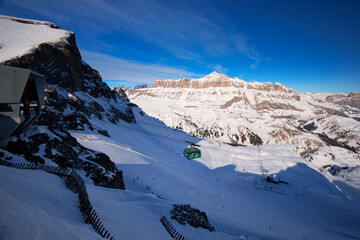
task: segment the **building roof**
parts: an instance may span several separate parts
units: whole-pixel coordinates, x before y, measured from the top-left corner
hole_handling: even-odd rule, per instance
[[[43,99],[44,78],[43,75],[39,74],[28,69],[6,66],[0,64],[0,103],[20,103],[24,90],[29,79],[33,79],[35,82],[37,91],[40,101]]]
[[[191,147],[190,148],[186,148],[185,151],[192,152],[200,152],[200,149]]]

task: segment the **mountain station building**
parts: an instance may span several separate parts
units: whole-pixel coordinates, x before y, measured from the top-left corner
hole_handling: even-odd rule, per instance
[[[44,76],[28,69],[6,66],[0,64],[0,146],[5,148],[11,135],[27,126],[40,115],[40,108],[43,103],[45,80]]]

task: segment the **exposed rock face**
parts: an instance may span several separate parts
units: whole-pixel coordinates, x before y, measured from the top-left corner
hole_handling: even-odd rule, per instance
[[[293,90],[278,83],[276,83],[273,85],[270,83],[261,83],[253,81],[254,82],[248,83],[237,78],[230,78],[224,74],[220,74],[216,72],[214,72],[204,77],[199,79],[192,79],[190,80],[186,78],[182,78],[178,80],[155,80],[153,84],[152,83],[152,88],[193,88],[197,89],[202,88],[208,88],[215,87],[213,88],[226,87],[238,87],[248,89],[253,89],[263,91],[271,91],[289,93],[294,93],[294,90]]]
[[[326,136],[334,142],[338,142],[337,146],[342,146],[356,152],[360,152],[360,131],[359,120],[360,112],[356,107],[356,102],[360,95],[358,93],[344,94],[322,94],[298,93],[291,89],[278,83],[246,82],[236,78],[231,78],[223,74],[214,72],[202,78],[189,80],[185,78],[174,80],[155,81],[152,88],[132,91],[129,95],[129,99],[141,107],[146,113],[163,121],[170,127],[179,128],[192,135],[198,137],[211,139],[236,145],[255,145],[271,143],[290,143],[297,146],[296,150],[299,154],[316,149],[323,145],[329,145],[329,141],[325,141],[322,136]]]
[[[174,207],[171,211],[171,218],[177,220],[180,224],[184,225],[187,223],[191,226],[196,228],[200,227],[206,229],[207,229],[211,232],[216,230],[215,229],[209,222],[206,213],[198,209],[192,208],[189,204],[187,205],[173,205]]]
[[[326,101],[327,101],[338,104],[338,105],[354,107],[355,108],[360,109],[360,93],[354,92],[351,93],[347,95],[343,94],[334,94],[327,97],[326,96]]]
[[[90,75],[92,70],[88,68],[83,70],[83,66],[80,54],[75,42],[75,35],[71,34],[66,41],[60,41],[54,45],[46,43],[39,45],[32,54],[27,54],[18,58],[9,60],[4,63],[6,65],[31,69],[32,70],[44,75],[48,84],[58,84],[59,86],[73,90],[77,90],[84,91],[84,81],[83,76],[86,70],[91,71],[85,73]],[[94,69],[92,74],[97,74],[97,78],[99,75]]]
[[[74,34],[70,34],[66,41],[60,41],[54,44],[44,43],[39,45],[32,53],[24,55],[20,57],[6,61],[2,64],[17,67],[27,68],[44,75],[48,84],[55,84],[61,87],[74,91],[85,91],[94,97],[99,97],[101,96],[110,99],[111,98],[115,100],[115,93],[111,91],[107,85],[103,83],[100,74],[83,61],[82,60],[80,53],[77,47]]]
[[[86,176],[93,180],[94,184],[101,186],[114,188],[125,189],[124,183],[122,179],[122,172],[118,170],[114,163],[110,160],[108,156],[102,153],[85,148],[76,141],[67,131],[54,128],[49,128],[49,131],[44,130],[45,127],[39,127],[46,133],[39,133],[33,128],[29,131],[22,133],[27,137],[19,136],[13,137],[7,146],[6,150],[14,154],[20,155],[30,162],[44,164],[46,158],[46,161],[53,161],[60,167],[77,169],[86,171]],[[42,157],[38,155],[42,148],[45,154]]]
[[[122,86],[113,89],[113,91],[118,92],[116,93],[120,93],[118,94],[123,97],[128,101],[129,101],[128,96],[127,98],[126,90],[124,86],[125,85],[120,85]]]
[[[134,90],[142,89],[147,88],[149,88],[147,84],[142,84],[144,85],[136,85],[134,88]]]
[[[213,73],[202,78],[189,80],[185,78],[175,80],[155,81],[152,88],[134,90],[128,95],[130,100],[138,105],[148,114],[162,121],[169,127],[178,128],[194,136],[226,143],[233,146],[272,144],[292,144],[294,153],[314,163],[320,171],[328,171],[327,166],[337,165],[341,168],[335,169],[338,175],[343,177],[351,184],[358,182],[358,178],[360,154],[360,111],[358,107],[360,93],[342,94],[298,93],[287,87],[277,83],[246,82],[236,78],[230,78],[223,74]],[[349,169],[354,169],[350,173]]]
[[[28,161],[38,163],[53,161],[61,167],[67,167],[84,170],[89,178],[97,185],[125,189],[121,173],[107,155],[84,148],[69,134],[68,130],[95,130],[109,136],[107,132],[101,129],[94,129],[89,120],[94,118],[116,124],[120,121],[132,122],[136,121],[127,99],[111,89],[103,82],[99,73],[83,61],[75,41],[75,35],[69,32],[66,39],[60,39],[56,42],[48,43],[44,42],[33,48],[31,52],[15,58],[7,60],[1,64],[30,69],[44,75],[48,86],[45,90],[45,105],[42,109],[42,114],[34,124],[42,126],[32,131],[25,131],[26,139],[23,134],[13,138],[10,142],[7,150],[15,154],[23,155]],[[57,28],[55,24],[27,20],[23,24],[45,24],[52,28]],[[21,19],[15,20],[22,23]]]
[[[88,117],[94,115],[101,120],[104,116],[114,123],[120,120],[124,120],[128,122],[136,122],[133,114],[131,108],[125,106],[128,100],[113,91],[103,82],[99,73],[83,61],[75,41],[75,36],[72,32],[67,39],[61,40],[55,43],[41,43],[38,47],[34,48],[32,52],[16,58],[3,62],[4,65],[26,68],[30,69],[44,75],[47,83],[55,86],[47,89],[46,106],[54,108],[60,114],[68,107],[76,109],[75,117],[70,115],[69,123],[75,119],[80,119],[81,124],[87,121],[79,115],[83,114]],[[89,101],[88,93],[91,97],[98,98],[103,98],[110,103],[112,99],[121,106],[122,110],[117,110],[118,106],[111,105],[109,109],[105,109],[95,100]],[[69,96],[58,96],[56,88],[61,88],[68,92]],[[82,100],[75,92],[82,92],[87,99]],[[35,23],[24,20],[28,24]],[[68,127],[68,129],[76,129],[76,127]],[[48,111],[46,112],[49,114],[55,114]]]
[[[302,111],[289,104],[275,103],[273,103],[269,101],[263,101],[255,106],[258,111],[267,110],[275,110],[280,109],[287,110],[291,110]]]
[[[227,101],[224,105],[221,106],[222,109],[225,109],[229,107],[235,103],[239,102],[243,102],[242,101],[246,104],[250,104],[250,103],[245,94],[245,93],[241,96],[234,96],[231,100]]]

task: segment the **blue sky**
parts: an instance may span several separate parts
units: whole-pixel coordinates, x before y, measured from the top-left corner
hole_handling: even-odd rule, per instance
[[[182,77],[197,78],[204,76],[215,70],[233,77],[238,77],[248,81],[279,82],[299,92],[309,91],[320,92],[345,92],[360,91],[360,0],[305,0],[299,1],[271,0],[221,0],[217,1],[205,0],[161,0],[157,1],[143,0],[119,0],[115,1],[95,0],[63,0],[59,1],[43,0],[22,1],[18,0],[0,0],[0,14],[54,22],[62,28],[73,31],[84,60],[100,72],[103,78],[111,87],[119,85],[126,80],[126,85],[133,86],[137,83],[151,83],[156,79],[177,79]]]

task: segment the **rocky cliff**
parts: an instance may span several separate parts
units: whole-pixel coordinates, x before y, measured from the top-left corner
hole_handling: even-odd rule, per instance
[[[342,105],[345,107],[349,106],[350,107],[354,107],[358,109],[360,109],[360,93],[354,92],[351,93],[347,95],[345,94],[328,94],[330,95],[326,97],[326,101],[334,103],[338,105]]]
[[[270,143],[291,143],[297,146],[296,151],[300,154],[316,149],[323,145],[330,144],[343,147],[353,152],[360,153],[360,126],[358,120],[360,113],[358,106],[358,93],[344,94],[325,94],[297,93],[292,89],[278,83],[247,82],[237,78],[231,78],[223,74],[214,72],[200,79],[156,80],[151,89],[140,89],[132,91],[129,95],[129,99],[140,106],[147,113],[165,122],[168,126],[181,129],[195,136],[208,138],[233,144],[249,144],[254,145]]]
[[[140,107],[148,114],[166,123],[169,127],[181,129],[191,135],[227,143],[233,146],[275,144],[291,144],[293,151],[314,164],[320,171],[344,177],[348,182],[352,183],[360,166],[360,124],[359,93],[343,94],[298,93],[291,89],[278,83],[247,82],[237,78],[231,78],[223,74],[214,72],[200,79],[159,80],[154,82],[152,88],[135,90],[128,93],[129,99]]]
[[[273,84],[269,83],[261,83],[254,81],[250,82],[246,82],[243,80],[236,78],[231,78],[225,75],[226,74],[221,74],[216,72],[212,72],[212,73],[202,78],[198,79],[192,79],[190,80],[186,78],[182,78],[178,80],[155,80],[153,84],[152,83],[152,88],[193,88],[195,89],[212,88],[234,87],[246,89],[253,89],[261,91],[265,91],[269,92],[271,91],[287,93],[295,93],[295,91],[289,88],[278,83]]]
[[[28,128],[25,132],[12,138],[6,150],[14,154],[22,155],[27,161],[44,163],[50,161],[62,167],[68,167],[85,171],[87,176],[97,185],[125,189],[122,177],[122,173],[115,165],[107,155],[84,148],[67,131],[78,131],[91,130],[109,136],[107,132],[97,127],[92,126],[91,120],[95,118],[107,122],[115,124],[121,121],[132,122],[136,121],[127,99],[112,90],[103,82],[99,73],[83,61],[76,43],[75,35],[67,30],[62,38],[46,41],[58,31],[63,31],[54,24],[36,21],[7,18],[1,18],[1,26],[3,30],[12,29],[10,34],[14,39],[22,34],[22,29],[27,29],[29,43],[33,44],[32,38],[40,33],[43,40],[22,53],[18,53],[13,57],[3,60],[1,64],[30,69],[44,75],[46,79],[47,86],[45,90],[45,105],[42,109],[42,114],[32,127]],[[5,51],[12,46],[10,41],[4,41],[1,51]],[[28,40],[24,39],[20,44],[26,45]],[[48,38],[45,33],[52,31]]]

